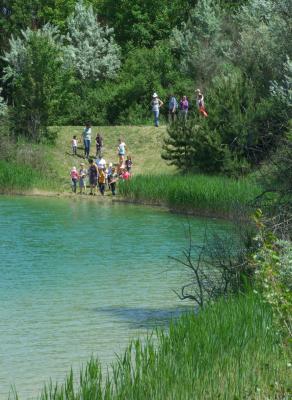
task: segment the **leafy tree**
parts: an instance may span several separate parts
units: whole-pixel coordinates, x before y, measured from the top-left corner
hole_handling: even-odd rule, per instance
[[[97,22],[96,17],[91,6],[87,8],[84,4],[82,0],[79,0],[76,4],[74,13],[68,19],[68,36],[67,34],[68,45],[66,48],[66,55],[69,63],[72,64],[78,75],[82,80],[89,79],[96,81],[106,78],[113,78],[120,67],[119,48],[113,38],[113,30],[107,27],[103,27]]]
[[[186,20],[190,10],[197,2],[196,0],[162,0],[158,2],[154,0],[125,0],[121,1],[111,0],[102,0],[99,9],[101,17],[111,26],[115,29],[116,37],[119,44],[126,50],[132,49],[135,47],[153,47],[157,41],[167,39],[170,35],[172,30],[176,25],[180,25],[182,21]]]
[[[222,63],[226,61],[224,57],[230,46],[230,40],[224,31],[223,27],[225,22],[223,13],[219,5],[212,0],[202,0],[192,11],[187,22],[183,24],[181,28],[174,28],[171,40],[171,45],[176,54],[179,56],[182,69],[190,76],[198,82],[205,84],[217,73]]]
[[[234,62],[241,68],[253,82],[261,96],[269,95],[270,85],[271,80],[280,80],[284,73],[283,66],[286,60],[287,55],[291,54],[292,33],[291,28],[291,16],[292,8],[291,3],[286,0],[252,0],[242,7],[236,17],[235,23],[238,25],[239,36],[235,50]]]
[[[63,68],[62,47],[56,41],[57,30],[49,26],[45,26],[42,30],[33,31],[29,29],[22,33],[22,38],[10,39],[10,52],[5,53],[4,59],[7,64],[5,69],[4,80],[9,81],[12,89],[13,98],[12,117],[11,119],[13,132],[15,136],[25,136],[34,141],[39,141],[44,138],[53,139],[50,135],[47,129],[50,117],[65,91],[65,86],[59,83],[70,80],[69,72]]]

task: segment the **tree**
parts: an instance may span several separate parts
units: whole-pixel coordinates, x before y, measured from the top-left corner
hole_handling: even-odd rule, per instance
[[[13,102],[11,111],[12,131],[15,136],[25,136],[32,140],[37,142],[44,138],[51,138],[47,128],[50,116],[65,91],[65,86],[59,83],[65,81],[64,74],[69,81],[69,71],[63,68],[62,47],[58,39],[58,31],[53,27],[47,25],[41,30],[33,31],[29,29],[22,32],[22,37],[10,39],[10,51],[5,53],[4,60],[7,64],[4,70],[4,80],[11,85]]]
[[[219,5],[212,0],[201,0],[192,11],[187,22],[183,24],[181,28],[174,28],[171,39],[171,47],[179,57],[182,69],[190,76],[198,82],[205,84],[216,74],[222,63],[227,61],[223,58],[230,46],[230,40],[223,30],[224,22],[224,15]]]
[[[68,31],[67,37],[68,43],[66,50],[66,56],[69,64],[73,66],[81,80],[88,79],[95,81],[107,78],[113,78],[120,67],[120,53],[118,45],[114,42],[113,35],[113,29],[108,28],[107,26],[103,27],[97,22],[97,16],[95,15],[91,6],[87,7],[84,5],[82,0],[79,0],[76,4],[74,13],[67,19]]]

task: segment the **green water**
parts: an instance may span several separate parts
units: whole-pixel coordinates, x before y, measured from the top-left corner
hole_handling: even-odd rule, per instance
[[[71,366],[76,370],[93,355],[97,355],[105,366],[114,360],[116,353],[121,353],[131,338],[143,335],[151,328],[164,323],[184,310],[185,306],[177,298],[171,289],[178,289],[186,278],[181,268],[169,260],[168,256],[178,256],[185,245],[186,218],[151,208],[116,204],[101,204],[96,201],[38,198],[0,197],[0,233],[1,237],[0,258],[0,399],[7,399],[11,386],[15,385],[21,399],[32,398],[38,394],[43,383],[51,379],[61,382]],[[207,225],[208,229],[223,233],[230,228],[226,222],[192,218],[191,223],[194,237],[197,243],[201,242]]]

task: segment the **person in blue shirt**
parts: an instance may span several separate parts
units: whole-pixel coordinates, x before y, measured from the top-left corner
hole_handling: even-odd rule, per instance
[[[169,99],[168,108],[168,115],[169,123],[174,122],[176,118],[176,114],[178,107],[178,103],[174,95],[172,93]]]

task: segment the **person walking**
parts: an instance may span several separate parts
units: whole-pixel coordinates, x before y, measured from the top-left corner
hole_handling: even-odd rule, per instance
[[[120,138],[117,150],[118,150],[119,162],[120,167],[123,167],[124,165],[125,156],[126,152],[126,145],[124,141]]]
[[[152,102],[151,102],[153,114],[154,114],[154,123],[155,127],[158,127],[159,125],[159,113],[160,109],[163,105],[164,104],[158,97],[157,93],[154,93],[152,97]]]
[[[90,151],[91,137],[91,124],[88,122],[85,127],[82,134],[84,146],[85,158],[89,158]]]
[[[176,114],[178,106],[178,103],[174,94],[171,94],[170,99],[169,97],[168,110],[168,117],[169,123],[174,122],[176,118]]]
[[[184,118],[185,121],[187,118],[188,111],[189,105],[186,95],[185,97],[184,95],[180,101],[180,110],[182,118]]]
[[[75,166],[73,167],[72,168],[70,174],[72,186],[72,190],[75,194],[76,193],[77,185],[77,183],[79,179],[79,175]]]

